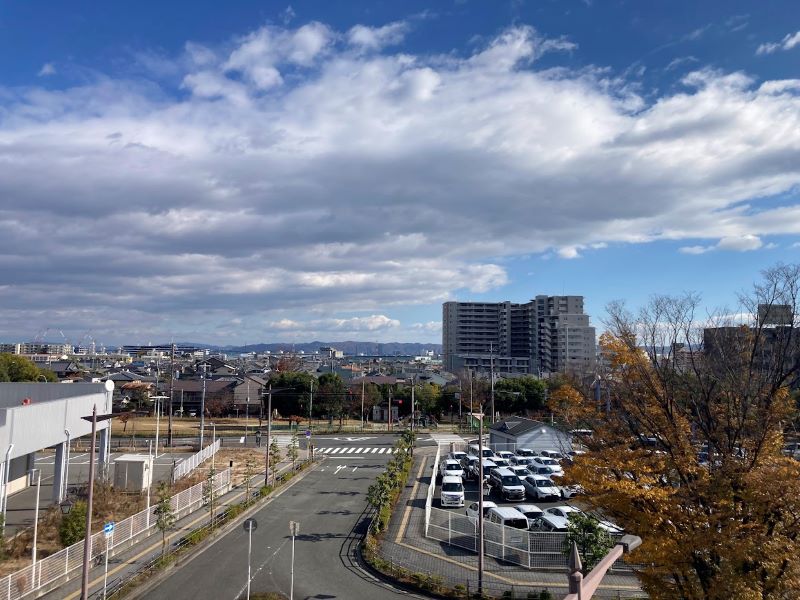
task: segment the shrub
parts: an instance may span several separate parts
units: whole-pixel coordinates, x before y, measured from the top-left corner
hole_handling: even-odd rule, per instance
[[[85,501],[76,501],[69,513],[63,516],[59,529],[59,538],[61,542],[65,547],[70,546],[84,539],[86,530],[85,525],[87,506]]]

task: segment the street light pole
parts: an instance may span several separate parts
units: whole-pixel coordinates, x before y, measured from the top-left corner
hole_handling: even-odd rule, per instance
[[[91,557],[91,522],[93,502],[93,493],[95,470],[95,452],[96,442],[97,422],[112,418],[113,414],[97,415],[96,403],[93,407],[92,415],[87,417],[82,417],[83,420],[91,421],[92,425],[92,439],[89,458],[89,473],[87,507],[84,544],[82,577],[81,596],[81,600],[88,600],[89,580],[89,565]]]
[[[412,374],[411,395],[411,428],[412,434],[414,430],[415,410],[415,379]]]
[[[63,467],[64,476],[62,496],[62,500],[66,498],[68,490],[69,478],[70,452],[71,437],[71,433],[69,429],[65,429],[64,432],[66,436],[66,440],[65,463]]]
[[[160,428],[160,411],[163,406],[159,401],[162,401],[169,398],[166,396],[160,396],[158,395],[151,397],[151,400],[155,402],[156,414],[156,419],[155,450],[155,457],[158,458],[158,447]]]
[[[246,599],[250,600],[251,572],[251,561],[252,539],[252,533],[257,527],[257,521],[252,518],[248,518],[243,523],[243,528],[248,534],[248,573]]]
[[[294,578],[294,568],[295,546],[295,538],[299,531],[299,523],[294,521],[289,522],[290,533],[292,537],[291,565],[290,580],[290,593],[289,600],[293,600]]]
[[[491,418],[490,422],[493,423],[495,422],[495,388],[495,381],[493,365],[493,347],[490,342],[490,368],[491,390]]]
[[[362,382],[361,405],[361,430],[363,433],[364,427],[364,411],[365,389],[365,381],[362,376]]]
[[[34,471],[37,475],[36,492],[34,527],[33,537],[32,558],[32,580],[35,586],[36,578],[37,546],[38,528],[39,503],[40,497],[41,473],[41,469],[33,469],[31,472],[31,477],[33,477]]]

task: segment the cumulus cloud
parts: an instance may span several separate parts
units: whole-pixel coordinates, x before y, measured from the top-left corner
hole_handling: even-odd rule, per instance
[[[56,69],[53,63],[48,62],[43,65],[39,71],[38,74],[39,77],[43,77],[50,76],[56,74]]]
[[[760,55],[771,54],[780,50],[785,51],[790,50],[799,45],[800,45],[800,31],[788,34],[779,42],[774,42],[764,43],[758,46],[755,54]]]
[[[758,236],[750,234],[725,237],[719,240],[716,245],[705,246],[699,245],[678,248],[680,252],[688,254],[703,254],[711,251],[718,250],[737,251],[741,252],[757,250],[763,247],[767,249],[775,248],[776,244],[770,243],[765,246],[762,241]]]
[[[312,323],[316,330],[350,331],[436,341],[436,332],[397,325],[391,311],[426,305],[434,318],[443,300],[496,290],[509,282],[502,257],[538,254],[569,259],[610,244],[641,244],[657,240],[691,240],[682,252],[762,250],[772,235],[800,235],[800,207],[791,194],[800,183],[800,97],[792,80],[757,83],[745,74],[700,69],[684,77],[681,90],[641,98],[628,81],[603,69],[538,69],[537,60],[544,52],[569,49],[565,40],[548,41],[530,26],[512,27],[467,53],[429,56],[378,45],[368,52],[354,47],[349,35],[319,22],[293,28],[264,26],[218,47],[191,40],[173,60],[179,75],[170,81],[105,77],[63,89],[6,89],[0,99],[0,270],[1,338],[31,337],[21,324],[39,323],[77,332],[114,331],[120,341],[146,342],[167,333],[183,340],[205,341],[220,324],[228,342],[291,335]]]
[[[361,25],[357,25],[351,28],[347,34],[347,38],[350,45],[358,47],[365,50],[378,50],[388,46],[396,45],[402,42],[409,28],[408,22],[402,21],[397,21],[378,27],[372,27]]]

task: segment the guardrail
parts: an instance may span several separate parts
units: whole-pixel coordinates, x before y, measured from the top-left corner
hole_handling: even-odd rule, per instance
[[[172,473],[172,481],[175,482],[187,475],[206,460],[218,452],[221,446],[221,439],[217,439],[211,444],[189,457],[176,464]]]
[[[85,539],[40,560],[36,563],[0,579],[0,600],[17,600],[37,592],[47,591],[68,580],[82,568]],[[153,514],[156,506],[151,506],[150,511],[146,509],[115,524],[113,534],[108,538],[101,532],[93,534],[90,540],[90,553],[92,562],[107,552],[110,557],[122,550],[127,548],[154,529],[156,520]],[[171,505],[177,520],[194,511],[206,502],[202,491],[207,482],[201,482],[171,497]],[[229,492],[231,485],[231,470],[228,468],[214,475],[213,485],[214,493],[220,495]]]

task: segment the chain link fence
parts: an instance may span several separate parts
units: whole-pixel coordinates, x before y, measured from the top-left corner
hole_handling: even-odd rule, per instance
[[[82,567],[85,539],[27,567],[0,579],[0,600],[17,600],[38,592],[43,592],[56,587],[74,576],[79,576]],[[128,547],[155,528],[154,506],[115,524],[113,533],[107,539],[103,532],[93,534],[90,540],[90,555],[92,563],[109,551],[109,557]],[[206,500],[203,493],[206,482],[201,482],[171,497],[171,505],[177,520],[181,519],[204,504]],[[227,493],[231,487],[231,472],[229,468],[214,475],[213,486],[215,496]]]

